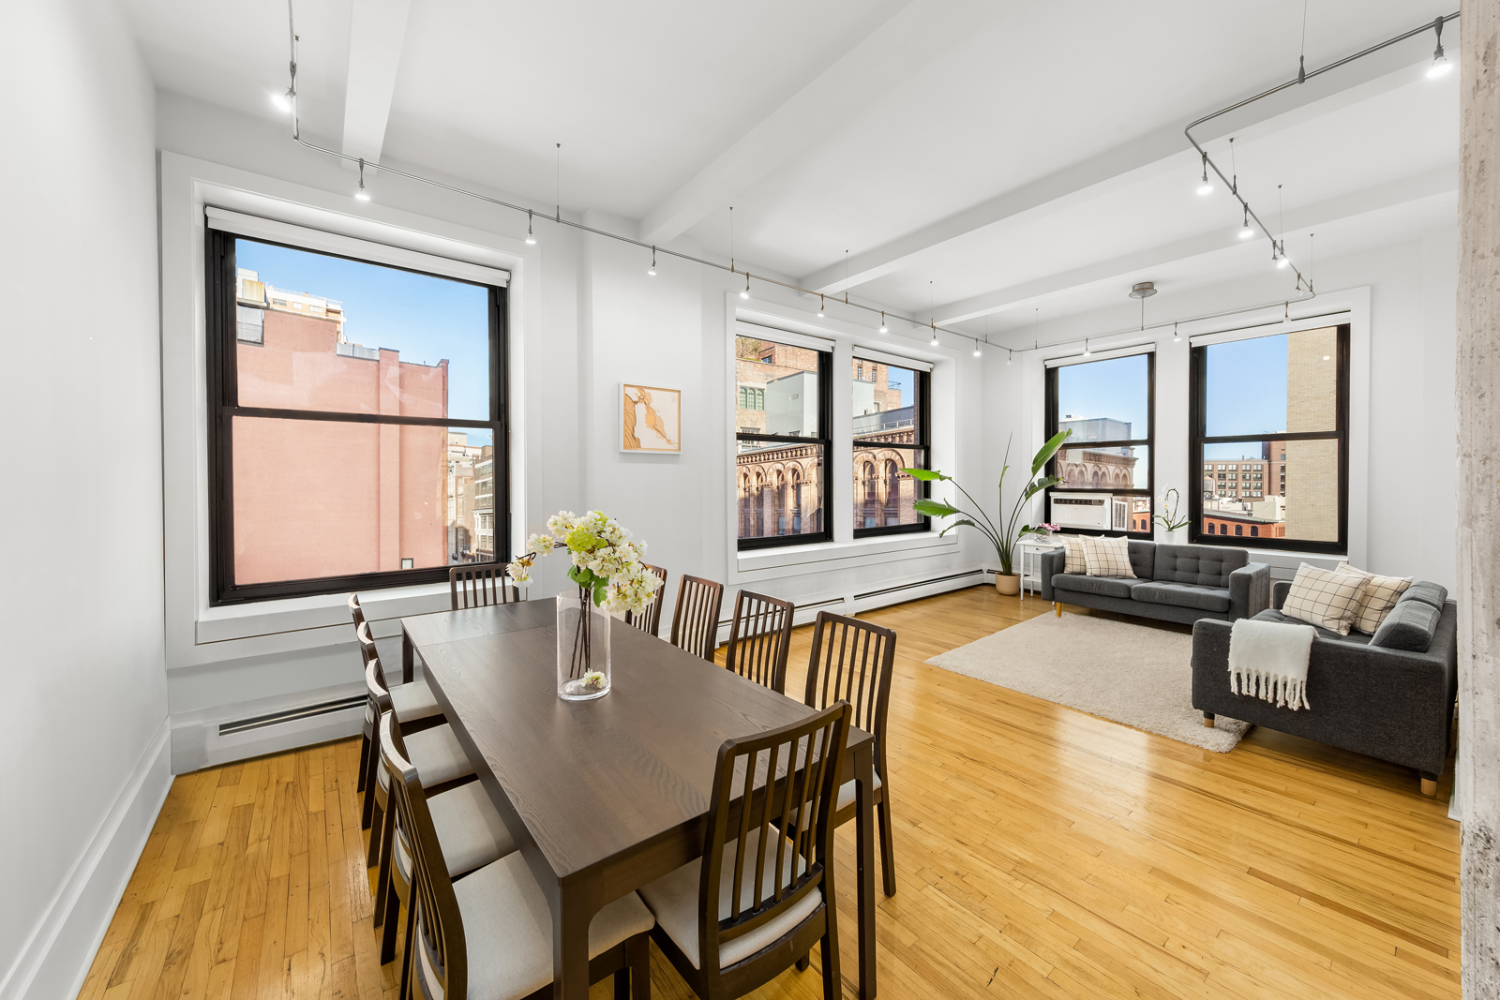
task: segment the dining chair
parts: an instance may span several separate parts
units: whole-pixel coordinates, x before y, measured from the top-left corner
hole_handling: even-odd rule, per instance
[[[472,781],[427,797],[429,811],[450,878],[456,879],[516,851],[518,845],[480,782]],[[400,810],[395,811],[394,833],[387,871],[380,872],[376,892],[385,896],[380,965],[394,959],[398,924],[403,906],[410,917],[413,878],[411,841]],[[382,768],[393,770],[393,754],[399,753],[400,734],[389,713],[381,719],[379,745],[382,755]],[[403,952],[401,978],[403,996],[408,981],[411,955],[410,929]]]
[[[443,724],[410,733],[402,732],[404,752],[421,776],[425,787],[431,791],[442,790],[474,776],[475,771],[451,726]],[[361,827],[370,830],[366,867],[378,867],[380,874],[376,886],[383,886],[389,870],[393,822],[389,801],[388,774],[379,766],[380,754],[378,747],[371,752],[377,767],[365,797]],[[390,696],[381,678],[378,658],[366,666],[367,694],[378,732],[379,719],[392,715],[393,725],[400,726],[400,719],[393,715]],[[382,924],[385,901],[384,895],[377,890],[375,902],[374,924]]]
[[[722,602],[723,585],[699,577],[684,575],[681,579],[674,609],[670,638],[672,644],[713,662],[717,636],[718,618]]]
[[[787,665],[795,607],[793,603],[742,590],[737,595],[725,659],[726,667],[743,677],[784,694]]]
[[[821,946],[824,1000],[842,997],[833,878],[831,808],[838,791],[850,724],[851,706],[842,701],[797,723],[744,738],[726,740],[719,749],[711,790],[709,821],[702,856],[639,890],[657,920],[652,938],[702,1000],[729,1000],[758,988],[807,955],[815,943]],[[817,818],[789,838],[780,831],[791,829],[789,817],[794,811]],[[755,795],[755,780],[764,780],[764,793]],[[775,781],[780,768],[787,776]]]
[[[501,604],[514,603],[520,600],[518,588],[514,585],[506,585],[505,566],[497,564],[456,565],[449,570],[451,610],[456,610]]]
[[[409,683],[391,686],[379,664],[378,653],[367,621],[361,620],[356,627],[356,635],[364,665],[377,664],[378,677],[381,687],[387,690],[396,717],[405,733],[441,724],[444,720],[442,709],[424,678],[418,678]],[[378,767],[378,761],[374,749],[374,727],[378,717],[372,715],[373,707],[367,704],[361,749],[361,773],[357,781],[357,792],[364,792]],[[370,811],[367,803],[363,813],[368,818]]]
[[[375,741],[375,726],[377,721],[372,715],[370,707],[367,701],[367,708],[363,721],[359,769],[356,786],[356,794],[362,797],[366,790],[368,775],[371,771],[370,762],[372,751]],[[351,592],[347,601],[357,638],[359,627],[366,623],[362,608],[357,594]],[[362,663],[368,663],[361,644]]]
[[[648,606],[639,613],[629,611],[625,612],[625,623],[654,636],[658,634],[663,601],[668,574],[666,570],[660,567],[644,564],[646,569],[659,578],[661,582]]]
[[[414,904],[408,907],[407,938],[412,955],[400,998],[419,994],[425,1000],[515,1000],[550,997],[553,974],[552,916],[548,901],[520,851],[510,853],[454,882],[434,817],[435,798],[430,799],[419,771],[384,730],[380,744],[399,819],[409,836]],[[588,930],[590,982],[614,976],[616,999],[650,1000],[649,934],[655,920],[634,891],[604,906],[593,918]]]
[[[881,846],[883,889],[888,897],[896,894],[887,763],[887,726],[897,633],[861,620],[821,611],[815,621],[804,703],[818,709],[841,699],[852,704],[853,724],[875,736],[873,793]],[[842,785],[835,806],[835,827],[856,817],[856,782],[851,779]]]

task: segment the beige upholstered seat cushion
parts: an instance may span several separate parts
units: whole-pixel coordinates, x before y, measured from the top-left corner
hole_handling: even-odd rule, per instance
[[[1352,567],[1347,561],[1341,561],[1334,572],[1366,576],[1367,580],[1352,627],[1356,631],[1372,634],[1377,631],[1400,597],[1411,585],[1412,577],[1401,578],[1375,575]]]
[[[440,706],[425,680],[417,679],[410,683],[393,686],[389,691],[393,710],[398,720],[403,723],[411,723],[443,714]]]
[[[857,796],[857,782],[852,778],[840,786],[834,810],[836,814],[855,805]],[[800,810],[792,810],[789,819],[790,824],[794,827],[797,823]],[[874,788],[879,789],[882,784],[880,774],[876,773],[873,782]]]
[[[1124,537],[1086,537],[1081,541],[1086,563],[1086,576],[1136,579],[1129,559],[1128,539]]]
[[[683,952],[695,968],[702,968],[699,947],[699,886],[702,860],[695,859],[640,890],[640,894],[655,915],[657,922]],[[720,953],[720,967],[725,968],[751,956],[793,929],[817,909],[823,898],[820,887],[809,893],[779,916],[754,930],[724,944]],[[762,899],[773,894],[776,882],[776,854],[778,838],[786,843],[781,882],[786,883],[795,856],[799,875],[806,867],[786,839],[773,836],[766,843]],[[724,847],[720,883],[719,920],[730,918],[736,842],[729,842]],[[756,829],[748,833],[745,869],[748,874],[741,886],[741,911],[749,909],[754,903],[754,858],[760,830]]]
[[[1302,562],[1291,585],[1281,609],[1282,614],[1344,635],[1348,634],[1358,612],[1360,599],[1368,580],[1367,576],[1323,570]]]
[[[517,845],[480,781],[473,781],[428,798],[429,810],[449,875],[455,877],[484,866],[517,850]],[[406,834],[398,822],[395,859],[403,880],[409,884],[411,880],[411,861]]]
[[[424,788],[430,788],[474,773],[475,769],[469,762],[450,725],[445,724],[403,736],[408,757],[415,769]],[[377,768],[380,785],[388,789],[389,776],[385,766]]]
[[[517,851],[454,883],[467,952],[467,1000],[518,1000],[551,983],[553,978],[552,921],[549,904],[521,855]],[[653,916],[634,891],[599,910],[589,927],[589,958],[593,958],[654,926]],[[413,937],[418,955],[416,966],[428,995],[438,1000],[444,997],[432,968],[423,930]]]

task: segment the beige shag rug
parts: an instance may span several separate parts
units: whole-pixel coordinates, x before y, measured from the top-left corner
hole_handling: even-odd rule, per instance
[[[1250,725],[1219,716],[1213,729],[1202,726],[1202,713],[1191,706],[1191,635],[1065,612],[1060,618],[1051,613],[1010,627],[925,661],[932,665],[1210,751],[1226,753],[1235,747]]]

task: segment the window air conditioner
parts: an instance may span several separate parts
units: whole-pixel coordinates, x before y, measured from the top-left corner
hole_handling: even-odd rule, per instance
[[[1050,520],[1062,528],[1102,531],[1113,530],[1113,497],[1107,494],[1091,493],[1073,493],[1053,492],[1050,497]]]

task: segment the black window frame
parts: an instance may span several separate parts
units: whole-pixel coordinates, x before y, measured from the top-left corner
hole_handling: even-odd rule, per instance
[[[1147,414],[1148,432],[1145,437],[1119,440],[1078,442],[1075,446],[1067,441],[1047,464],[1046,473],[1050,476],[1057,475],[1062,453],[1070,447],[1108,448],[1146,446],[1148,462],[1148,487],[1125,490],[1110,488],[1074,487],[1063,484],[1044,490],[1044,513],[1050,522],[1050,498],[1054,490],[1065,493],[1090,493],[1129,496],[1145,496],[1151,503],[1151,517],[1147,531],[1126,530],[1122,532],[1112,528],[1102,533],[1108,536],[1124,536],[1132,539],[1150,541],[1154,536],[1155,514],[1155,462],[1157,451],[1155,441],[1156,351],[1150,350],[1120,354],[1094,360],[1051,366],[1046,369],[1044,399],[1046,422],[1046,439],[1050,440],[1060,429],[1058,390],[1059,373],[1064,368],[1110,361],[1144,354],[1147,359]],[[1095,533],[1081,529],[1062,528],[1061,533]],[[1127,513],[1127,523],[1133,521]]]
[[[736,497],[735,518],[735,532],[738,551],[794,545],[820,544],[833,541],[832,518],[834,491],[834,477],[830,474],[832,459],[832,384],[833,352],[815,351],[818,357],[819,425],[817,437],[736,432],[735,441],[779,442],[791,445],[821,445],[823,458],[821,478],[822,498],[822,525],[819,531],[749,538],[739,537],[739,505]],[[741,453],[737,446],[734,453],[736,468],[732,471],[737,498],[738,480],[738,457]],[[768,336],[753,339],[795,348],[802,345],[785,343]]]
[[[511,544],[510,445],[508,402],[508,287],[493,285],[263,238],[244,236],[208,227],[206,237],[206,307],[209,504],[209,594],[211,606],[445,582],[451,566],[447,566],[240,585],[234,582],[233,446],[232,425],[234,417],[244,417],[363,423],[490,429],[494,446],[495,565],[509,561]],[[453,281],[488,289],[490,344],[490,419],[478,420],[239,406],[236,369],[237,347],[237,290],[235,242],[240,239]],[[465,565],[491,565],[489,561]]]
[[[916,468],[931,469],[930,402],[930,372],[915,367],[905,368],[916,375],[914,390],[914,443],[910,445],[897,445],[853,436],[851,424],[851,462],[855,451],[863,445],[870,448],[910,448],[920,454],[921,459]],[[908,524],[862,528],[856,522],[853,532],[854,539],[892,535],[927,532],[931,530],[931,518],[923,514],[918,521]],[[930,498],[932,484],[928,481],[917,480],[920,498]],[[856,356],[856,361],[862,361],[868,365],[883,364],[888,367],[904,367],[883,360],[879,362]],[[851,475],[851,483],[856,480]]]
[[[1255,536],[1256,548],[1284,551],[1340,555],[1348,554],[1348,538],[1350,355],[1350,324],[1336,324],[1336,429],[1332,431],[1308,432],[1281,432],[1240,435],[1206,436],[1207,351],[1212,345],[1194,345],[1191,350],[1189,378],[1189,466],[1196,474],[1189,497],[1189,543],[1245,547],[1242,540],[1252,536],[1210,535],[1202,531],[1204,512],[1201,468],[1204,464],[1203,452],[1206,445],[1257,442],[1311,440],[1338,440],[1338,541],[1321,541]],[[1265,461],[1269,470],[1285,464],[1273,458]],[[1230,459],[1216,460],[1213,464],[1227,464]],[[1267,336],[1283,335],[1269,332]]]

